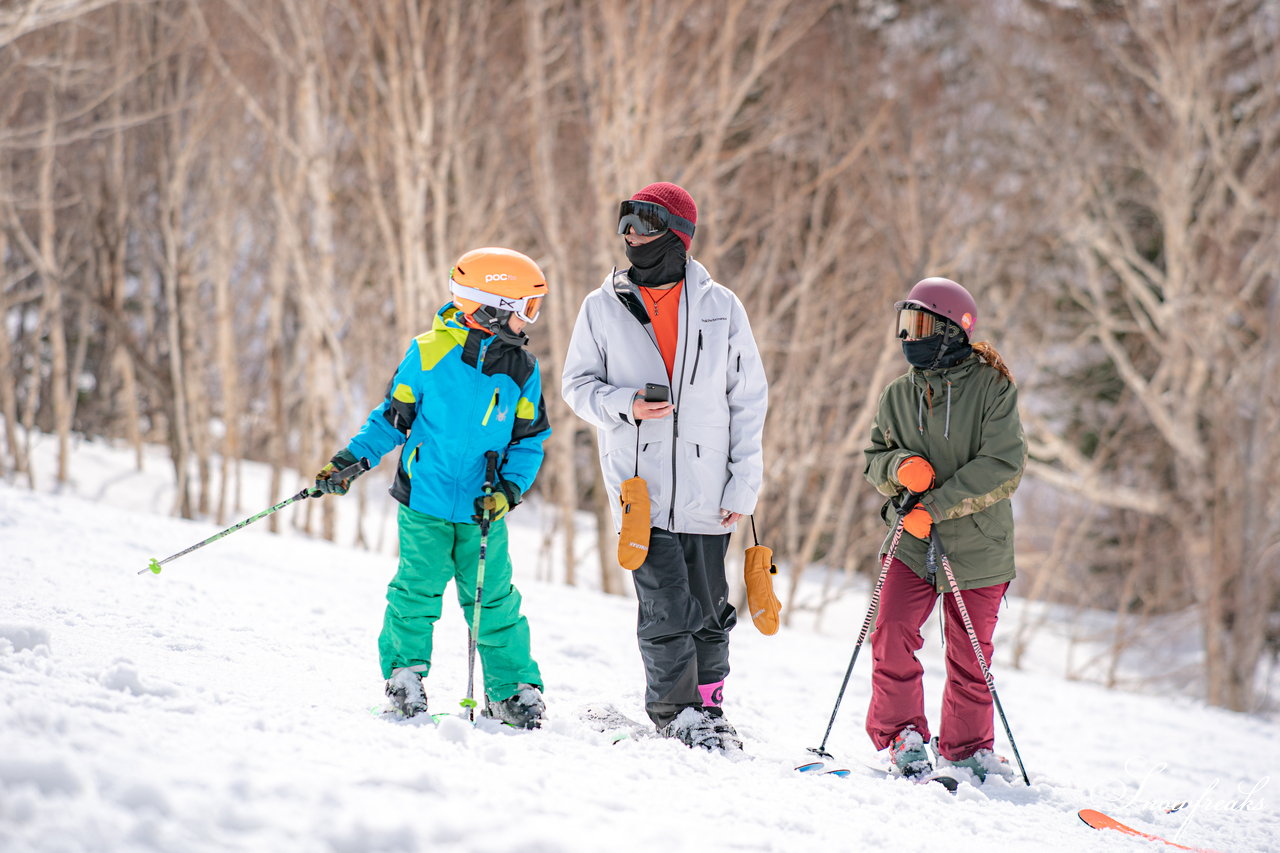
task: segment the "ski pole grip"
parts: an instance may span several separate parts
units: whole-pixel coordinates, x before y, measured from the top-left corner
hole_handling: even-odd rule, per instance
[[[901,504],[897,507],[896,511],[899,516],[903,516],[916,506],[924,494],[912,492],[908,490],[904,499]]]
[[[370,464],[367,458],[362,457],[351,465],[334,472],[330,475],[330,479],[336,480],[340,482],[354,477],[370,469]]]
[[[498,451],[490,450],[485,452],[486,466],[484,488],[487,492],[492,490],[496,481],[497,473]]]

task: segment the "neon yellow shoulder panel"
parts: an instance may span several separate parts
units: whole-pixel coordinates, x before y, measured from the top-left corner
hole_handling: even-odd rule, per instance
[[[423,370],[431,370],[450,351],[461,344],[451,329],[434,329],[416,337]]]

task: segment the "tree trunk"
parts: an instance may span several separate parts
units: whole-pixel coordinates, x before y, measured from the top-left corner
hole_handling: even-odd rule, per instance
[[[61,276],[55,244],[57,227],[54,171],[56,160],[57,110],[55,89],[50,86],[46,99],[45,131],[40,154],[39,179],[39,224],[38,241],[40,276],[43,289],[43,321],[49,341],[51,365],[49,391],[53,413],[53,427],[57,441],[56,483],[63,484],[68,481],[70,473],[70,454],[69,437],[71,422],[70,394],[71,388],[65,331]]]

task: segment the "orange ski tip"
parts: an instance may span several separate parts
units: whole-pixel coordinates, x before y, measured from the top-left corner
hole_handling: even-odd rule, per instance
[[[1214,850],[1183,845],[1158,836],[1137,830],[1099,811],[1092,809],[1082,809],[1077,813],[1081,820],[1090,827],[1097,829],[1108,829],[1169,846],[1177,849],[1191,851],[1195,853],[1219,853]]]

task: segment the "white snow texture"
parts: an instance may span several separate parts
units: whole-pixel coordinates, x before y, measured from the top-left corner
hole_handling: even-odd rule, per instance
[[[1274,719],[1230,713],[1183,698],[1126,693],[1061,679],[1044,648],[1023,671],[1003,668],[997,633],[994,677],[1032,783],[963,785],[957,794],[865,772],[875,754],[861,728],[869,694],[870,648],[860,658],[827,747],[855,773],[847,779],[794,773],[821,741],[865,608],[864,578],[826,615],[821,633],[805,623],[765,638],[744,619],[734,633],[725,709],[755,760],[736,762],[662,738],[610,739],[581,722],[574,712],[585,705],[608,703],[642,721],[643,675],[635,643],[635,601],[541,580],[560,572],[539,563],[538,508],[522,508],[510,516],[516,573],[546,686],[547,723],[529,733],[455,720],[390,722],[370,711],[384,702],[375,646],[394,557],[279,533],[257,524],[169,564],[159,576],[136,571],[217,531],[216,525],[167,518],[163,461],[149,459],[150,474],[128,474],[129,457],[97,445],[80,447],[77,481],[58,495],[0,484],[0,851],[331,851],[338,853],[377,851],[662,851],[1139,851],[1171,848],[1084,826],[1074,813],[1088,806],[1185,845],[1235,851],[1280,850],[1280,786],[1269,779],[1280,766],[1280,728]],[[426,688],[433,713],[457,711],[466,686],[466,628],[450,591]],[[923,651],[930,718],[936,730],[943,657],[932,624]],[[996,751],[1013,758],[998,720]]]

